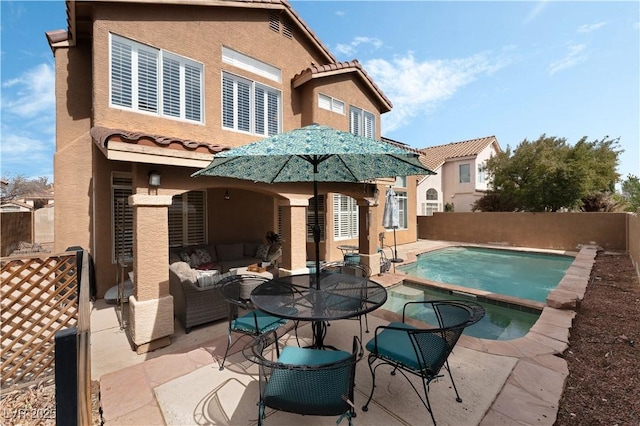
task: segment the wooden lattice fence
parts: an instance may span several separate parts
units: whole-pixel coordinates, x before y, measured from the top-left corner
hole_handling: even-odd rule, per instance
[[[16,258],[12,257],[1,259],[1,331],[2,335],[1,360],[1,386],[5,388],[42,379],[54,375],[55,369],[54,336],[57,331],[78,325],[78,285],[76,252],[67,252],[57,255],[37,256]]]

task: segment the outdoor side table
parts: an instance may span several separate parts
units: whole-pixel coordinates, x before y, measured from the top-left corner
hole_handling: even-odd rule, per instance
[[[344,319],[366,314],[376,309],[384,304],[387,298],[386,289],[381,285],[366,278],[341,273],[321,272],[319,276],[319,286],[315,283],[316,278],[315,274],[293,275],[276,278],[260,285],[251,292],[251,300],[255,307],[269,314],[282,318],[294,320],[311,321],[313,329],[313,343],[311,347],[325,349],[324,341],[327,321]]]
[[[359,263],[360,257],[358,253],[360,247],[352,245],[340,245],[336,248],[340,249],[343,254],[343,260],[346,262],[350,262]]]

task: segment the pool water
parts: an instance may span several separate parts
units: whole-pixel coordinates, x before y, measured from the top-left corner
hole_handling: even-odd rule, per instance
[[[488,302],[474,300],[485,308],[486,314],[478,323],[466,328],[463,334],[474,337],[495,340],[509,340],[525,336],[539,317],[540,313],[533,310],[516,306],[509,307],[501,306]],[[459,300],[463,298],[459,295],[421,285],[404,284],[388,289],[387,300],[381,308],[397,313],[401,315],[404,304],[409,301],[430,300]],[[437,324],[437,320],[432,309],[420,304],[413,304],[407,310],[407,315],[412,318],[432,324]]]
[[[448,247],[419,255],[416,262],[399,268],[403,272],[409,275],[437,282],[452,284],[545,303],[548,292],[556,287],[574,260],[572,256],[471,247]]]

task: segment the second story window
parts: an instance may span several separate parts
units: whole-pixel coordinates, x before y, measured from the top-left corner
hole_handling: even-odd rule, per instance
[[[350,109],[350,132],[354,134],[371,138],[375,138],[375,116],[371,113],[361,109],[352,106]]]
[[[480,183],[485,183],[486,179],[486,169],[484,165],[485,164],[478,164],[477,169],[478,167],[477,176],[477,182]]]
[[[435,188],[431,188],[426,191],[426,200],[438,200],[438,192]]]
[[[459,183],[470,183],[470,172],[471,174],[470,168],[470,164],[466,163],[467,164],[460,164],[459,167]]]
[[[110,105],[115,107],[202,123],[203,119],[203,65],[187,58],[111,34],[110,39]]]
[[[282,109],[281,102],[281,92],[274,89],[250,80],[227,73],[223,73],[222,80],[222,124],[223,128],[265,136],[270,136],[280,133],[281,113]]]
[[[320,94],[318,96],[318,104],[320,108],[344,115],[345,111],[345,106],[344,102],[326,95]]]

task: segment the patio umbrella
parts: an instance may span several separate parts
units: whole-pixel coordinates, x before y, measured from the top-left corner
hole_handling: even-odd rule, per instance
[[[396,193],[390,186],[387,190],[385,198],[385,207],[383,213],[383,220],[382,224],[385,229],[393,229],[394,241],[394,248],[393,259],[389,259],[394,265],[394,273],[395,271],[395,263],[399,263],[403,261],[397,257],[396,229],[400,226],[399,215],[399,205]]]
[[[256,142],[218,153],[207,167],[196,172],[192,176],[210,176],[229,177],[267,183],[300,182],[313,182],[313,194],[317,199],[318,191],[317,182],[360,182],[375,178],[416,175],[435,174],[419,162],[418,154],[391,144],[316,124],[314,124],[269,137]],[[318,222],[318,203],[315,203],[313,232],[315,247],[315,269],[316,283],[319,287],[319,254],[320,228]]]

